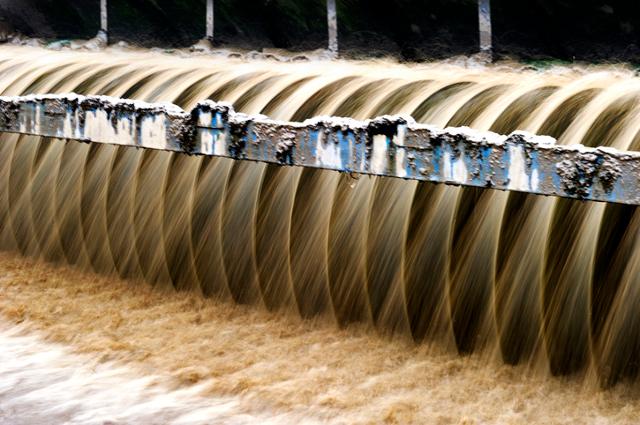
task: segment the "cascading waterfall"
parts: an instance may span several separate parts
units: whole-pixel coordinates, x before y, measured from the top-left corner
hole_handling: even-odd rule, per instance
[[[67,263],[89,271],[145,281],[165,289],[184,289],[239,303],[256,304],[273,311],[291,310],[306,318],[326,316],[340,326],[363,321],[381,331],[409,335],[417,342],[434,341],[466,353],[497,349],[507,364],[543,362],[556,375],[594,370],[604,386],[638,375],[640,355],[640,303],[638,217],[635,207],[603,204],[383,178],[360,177],[322,170],[281,167],[103,145],[93,145],[3,134],[0,146],[0,240],[2,248],[49,261]],[[444,65],[405,67],[397,65],[333,63],[296,64],[177,58],[150,54],[56,53],[6,47],[0,48],[0,92],[4,95],[69,92],[171,102],[187,110],[203,99],[232,102],[238,111],[297,121],[323,114],[363,119],[385,114],[404,114],[437,126],[464,126],[506,134],[519,129],[554,137],[562,144],[602,145],[630,151],[640,149],[640,80],[622,72],[519,73],[502,70],[466,70]]]

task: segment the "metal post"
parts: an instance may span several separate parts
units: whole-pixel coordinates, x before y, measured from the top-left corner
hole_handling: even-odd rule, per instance
[[[98,33],[98,38],[101,39],[106,43],[108,42],[108,0],[100,0],[100,29]]]
[[[337,56],[338,54],[338,34],[337,19],[336,0],[327,0],[327,9],[328,31],[328,50],[332,55]]]
[[[480,53],[488,55],[491,59],[493,53],[492,38],[492,26],[491,17],[490,0],[478,0],[479,16],[479,29],[480,49]]]
[[[207,0],[206,19],[206,39],[213,43],[214,39],[214,0]]]

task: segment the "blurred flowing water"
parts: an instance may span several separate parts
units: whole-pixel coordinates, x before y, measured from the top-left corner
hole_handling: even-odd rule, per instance
[[[65,424],[101,425],[136,424],[173,424],[177,425],[198,424],[290,424],[299,423],[303,415],[261,413],[244,413],[237,398],[205,396],[202,386],[193,386],[180,389],[169,389],[158,376],[140,376],[125,367],[112,363],[93,362],[84,357],[71,354],[62,347],[44,342],[36,336],[25,334],[24,329],[0,324],[0,415],[0,424],[14,425]],[[314,423],[313,418],[306,415],[304,419],[305,423]]]
[[[635,207],[601,204],[381,178],[358,177],[320,170],[281,167],[103,145],[94,145],[4,134],[0,138],[0,244],[3,249],[96,274],[149,283],[160,290],[183,290],[206,298],[335,323],[339,329],[361,324],[382,334],[459,353],[479,355],[553,375],[578,376],[607,388],[622,380],[634,381],[640,369],[640,303],[638,217]],[[640,80],[627,70],[555,70],[539,73],[496,68],[469,69],[443,64],[410,67],[387,63],[288,63],[174,57],[145,52],[63,53],[5,46],[0,48],[0,92],[4,95],[72,92],[171,102],[188,109],[203,99],[232,102],[239,111],[298,121],[317,115],[337,115],[363,119],[385,114],[411,114],[417,121],[442,126],[465,126],[502,133],[524,130],[556,137],[559,143],[637,150],[640,142]]]

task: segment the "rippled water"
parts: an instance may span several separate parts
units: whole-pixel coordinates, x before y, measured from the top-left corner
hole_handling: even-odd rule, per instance
[[[216,406],[244,405],[247,400],[290,415],[354,422],[463,422],[532,422],[540,419],[533,408],[544,409],[550,421],[585,419],[624,422],[637,412],[635,379],[640,371],[639,217],[636,208],[379,178],[357,177],[328,172],[3,134],[0,143],[0,248],[39,260],[33,263],[6,256],[0,288],[2,314],[73,350],[130,365],[150,365],[185,386],[204,383]],[[291,64],[171,57],[146,53],[62,53],[4,46],[0,48],[0,92],[5,95],[70,91],[176,103],[185,109],[206,98],[232,102],[239,111],[294,121],[325,114],[363,118],[392,113],[412,114],[417,121],[444,126],[468,126],[503,133],[521,129],[556,137],[559,143],[637,149],[640,144],[640,80],[629,72],[610,70],[533,73],[491,68],[470,70],[443,64],[410,67],[384,63],[317,63]],[[51,270],[42,261],[73,267]],[[597,389],[621,383],[605,396]],[[154,369],[141,374],[157,376]]]
[[[112,362],[100,362],[91,357],[71,354],[67,348],[42,341],[39,337],[25,333],[24,327],[11,326],[0,322],[0,423],[8,425],[71,424],[95,425],[142,424],[173,424],[177,425],[198,424],[296,424],[303,418],[302,414],[243,413],[244,408],[236,397],[215,397],[204,394],[203,384],[176,389],[166,385],[166,377],[144,375]],[[311,423],[316,422],[308,415],[304,415],[304,422]]]
[[[0,316],[2,320],[0,404],[7,425],[30,419],[33,425],[53,423],[45,420],[54,412],[70,412],[81,420],[116,419],[118,424],[149,423],[134,418],[147,415],[162,419],[185,419],[184,414],[192,414],[193,423],[206,425],[221,420],[233,423],[273,421],[277,423],[337,423],[360,424],[378,423],[495,424],[635,424],[640,416],[640,387],[624,384],[603,392],[582,376],[564,380],[553,378],[528,367],[502,365],[496,356],[478,355],[459,357],[454,351],[442,352],[440,344],[418,346],[409,341],[377,336],[365,327],[353,325],[340,331],[328,320],[302,321],[294,316],[284,317],[253,307],[244,307],[186,294],[159,293],[147,285],[82,273],[67,267],[57,267],[11,254],[0,253]],[[25,388],[32,391],[28,399],[21,397]],[[20,384],[12,385],[17,377],[26,378]],[[19,409],[12,411],[5,407],[11,404]]]

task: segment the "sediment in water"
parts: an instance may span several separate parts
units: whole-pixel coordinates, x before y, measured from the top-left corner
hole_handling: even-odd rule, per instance
[[[219,299],[312,317],[328,317],[342,327],[358,322],[380,331],[466,353],[479,353],[558,374],[597,375],[605,387],[637,375],[639,322],[632,306],[637,304],[635,208],[573,201],[365,177],[359,179],[326,171],[279,167],[99,145],[2,135],[0,173],[0,246],[27,255],[133,281],[145,281],[160,288],[186,290]],[[231,102],[238,111],[298,122],[315,115],[340,115],[361,119],[388,114],[404,114],[440,127],[465,126],[506,134],[518,129],[556,137],[559,143],[637,149],[640,127],[639,79],[623,73],[527,73],[463,69],[442,65],[411,67],[345,63],[291,64],[170,58],[142,53],[56,53],[2,46],[0,50],[0,92],[4,95],[72,92],[134,98],[149,102],[168,101],[188,110],[203,99]]]

